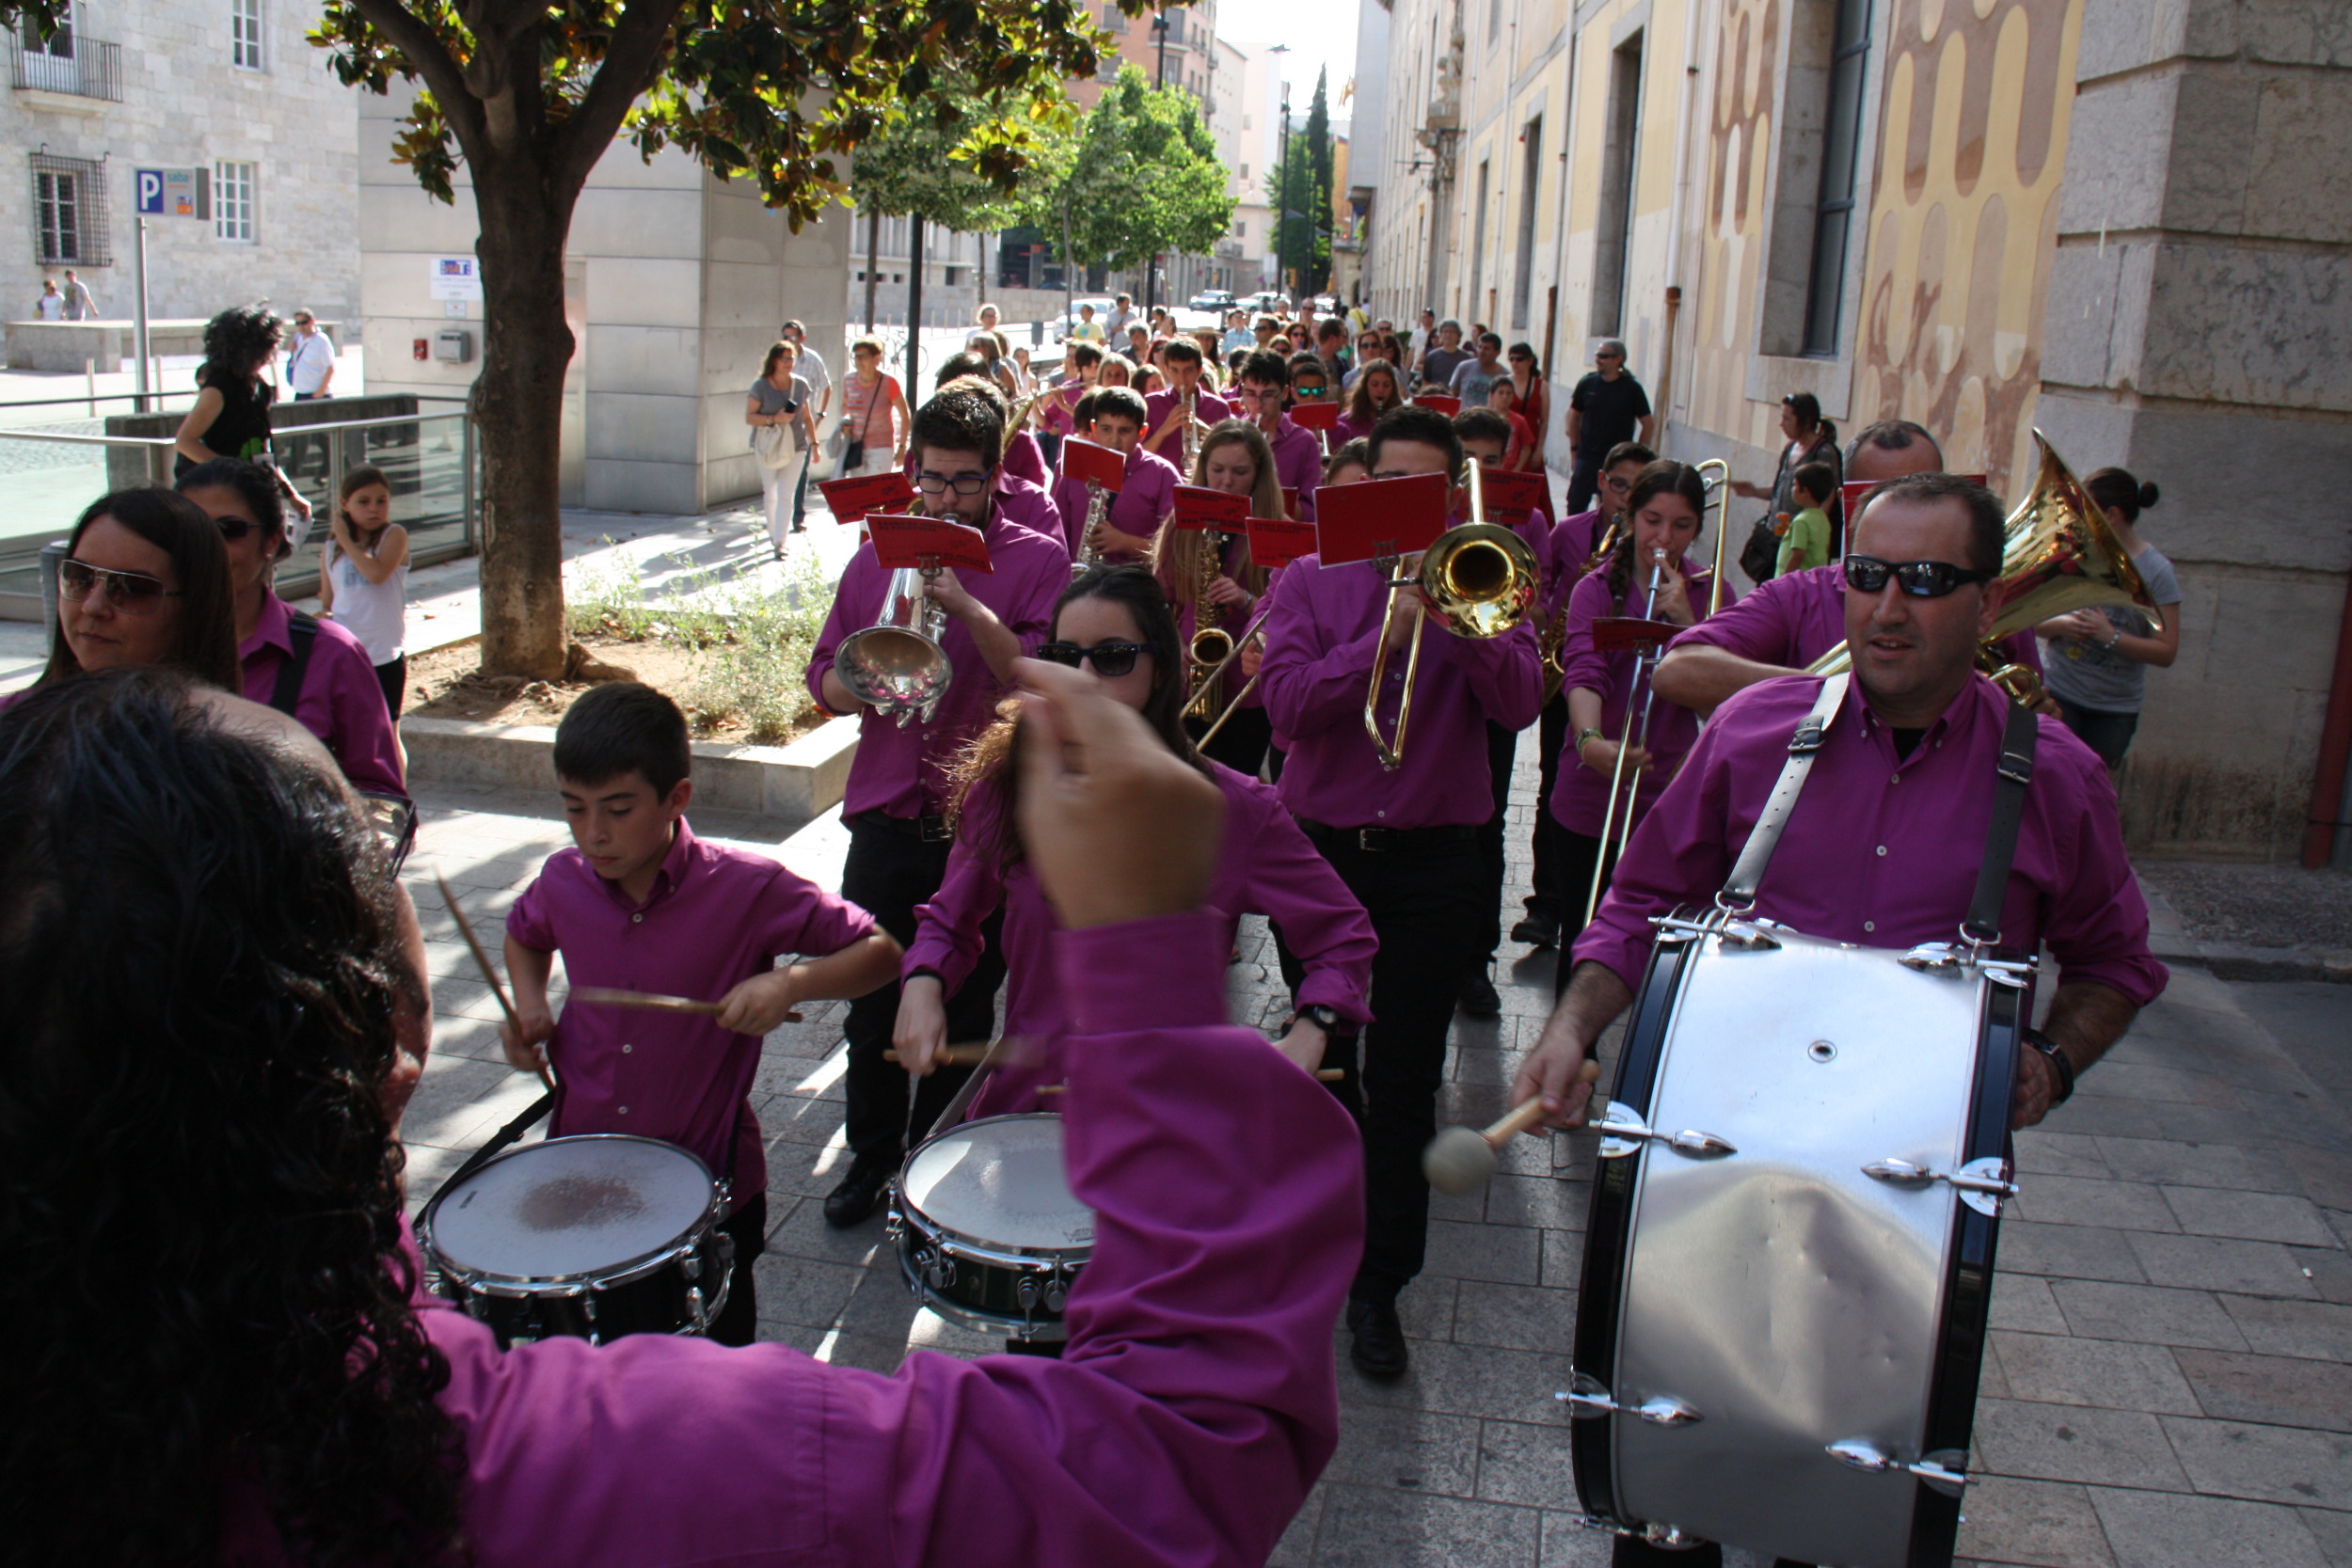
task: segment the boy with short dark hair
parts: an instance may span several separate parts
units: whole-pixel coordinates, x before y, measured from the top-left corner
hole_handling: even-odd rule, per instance
[[[1840,490],[1837,470],[1827,463],[1810,462],[1800,465],[1791,475],[1792,492],[1805,503],[1792,515],[1780,542],[1774,575],[1778,577],[1828,563],[1831,540],[1831,523],[1826,512],[1827,502]]]
[[[1149,554],[1155,534],[1172,512],[1174,487],[1184,480],[1172,462],[1144,448],[1139,438],[1148,420],[1147,400],[1128,387],[1099,388],[1081,402],[1078,410],[1080,437],[1122,454],[1126,466],[1122,488],[1112,497],[1104,519],[1098,525],[1096,546],[1104,559],[1115,562],[1139,562]],[[1053,494],[1073,559],[1081,555],[1091,497],[1084,482],[1066,473],[1057,482]]]
[[[901,950],[866,912],[769,859],[696,839],[683,816],[691,798],[691,750],[684,716],[666,695],[635,682],[609,682],[581,696],[557,728],[554,767],[576,847],[556,852],[509,911],[504,950],[519,1024],[500,1030],[508,1062],[526,1071],[551,1062],[559,1085],[548,1134],[627,1133],[659,1138],[694,1152],[727,1187],[731,1208],[721,1227],[736,1239],[727,1303],[707,1332],[718,1343],[749,1344],[757,1333],[753,1262],[764,1249],[766,1166],[758,1123],[747,1101],[766,1036],[802,1001],[857,998],[896,978]],[[719,1001],[716,1018],[569,1002],[559,1023],[547,996],[554,955],[562,953],[569,985],[607,987]],[[776,954],[816,955],[778,971]]]

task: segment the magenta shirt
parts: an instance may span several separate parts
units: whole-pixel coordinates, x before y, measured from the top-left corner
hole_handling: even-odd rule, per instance
[[[509,910],[506,934],[524,947],[562,954],[569,985],[603,987],[719,1001],[738,983],[771,970],[777,954],[821,958],[862,940],[876,928],[871,915],[769,859],[698,840],[683,818],[644,904],[634,907],[573,847],[557,851]],[[739,1203],[766,1191],[766,1166],[758,1123],[746,1099],[761,1057],[762,1039],[722,1029],[709,1018],[574,1002],[566,1003],[548,1053],[561,1087],[549,1135],[612,1132],[656,1137],[691,1150],[719,1177],[731,1176]]]
[[[1546,617],[1556,616],[1565,608],[1597,542],[1602,520],[1598,509],[1592,509],[1554,523],[1537,549],[1542,575],[1541,605]]]
[[[1314,521],[1313,492],[1322,484],[1323,447],[1316,434],[1296,425],[1286,412],[1270,439],[1280,486],[1297,492],[1299,512],[1295,521]]]
[[[1632,648],[1603,653],[1594,645],[1593,621],[1605,616],[1640,616],[1647,602],[1646,575],[1636,571],[1622,600],[1612,599],[1606,567],[1579,580],[1569,597],[1563,657],[1563,692],[1581,687],[1601,696],[1601,730],[1613,743],[1622,736],[1636,657]],[[1653,759],[1652,770],[1632,793],[1632,817],[1637,822],[1646,815],[1697,738],[1699,724],[1696,713],[1661,698],[1651,704],[1647,745]],[[1607,812],[1610,778],[1581,765],[1572,734],[1565,739],[1549,808],[1555,822],[1589,837],[1599,835]],[[1702,622],[1707,618],[1708,571],[1687,555],[1679,564],[1692,610]],[[1612,838],[1623,825],[1623,804]],[[1733,602],[1727,587],[1725,609]]]
[[[1138,446],[1126,456],[1124,486],[1111,497],[1106,517],[1112,526],[1138,537],[1152,538],[1172,511],[1174,487],[1180,481],[1176,466]],[[1061,477],[1054,484],[1053,497],[1063,525],[1065,544],[1073,559],[1080,553],[1089,500],[1088,486],[1076,478]],[[1125,553],[1106,554],[1105,560],[1127,562],[1140,561],[1140,556]]]
[[[293,717],[325,744],[354,788],[364,792],[404,796],[407,794],[392,721],[372,661],[356,637],[331,619],[321,619]],[[237,647],[246,699],[266,705],[273,695],[281,663],[292,654],[289,604],[266,590],[255,631]]]
[[[1236,416],[1236,408],[1225,398],[1203,386],[1198,388],[1195,418],[1210,426]],[[1178,395],[1171,388],[1147,394],[1145,400],[1147,413],[1142,435],[1147,438],[1159,428],[1178,401]],[[1178,432],[1171,434],[1160,454],[1172,464],[1181,451],[1182,434]]]
[[[1383,770],[1361,720],[1368,681],[1390,595],[1377,564],[1366,561],[1326,569],[1310,554],[1281,573],[1273,586],[1261,685],[1273,728],[1288,739],[1288,754],[1279,789],[1292,813],[1330,826],[1403,828],[1485,823],[1494,813],[1484,725],[1490,721],[1517,731],[1535,721],[1543,700],[1539,646],[1532,620],[1491,641],[1462,638],[1429,623],[1422,626],[1421,665],[1404,765],[1394,773]],[[1392,734],[1408,650],[1391,655],[1378,710],[1384,734]]]
[[[1003,1030],[1009,1058],[989,1080],[972,1111],[975,1116],[1055,1107],[1034,1092],[1065,1077],[1065,1037],[1070,1034],[1070,1005],[1052,959],[1059,921],[1027,862],[1000,872],[993,847],[998,797],[993,787],[980,787],[966,820],[973,833],[959,836],[939,891],[917,911],[919,927],[902,965],[903,975],[932,970],[952,996],[979,959],[983,921],[1003,908],[1001,944],[1008,965]],[[1273,788],[1212,761],[1210,773],[1224,792],[1227,807],[1218,864],[1205,902],[1221,918],[1229,943],[1242,913],[1261,913],[1277,921],[1304,967],[1297,1003],[1329,1006],[1359,1028],[1371,1018],[1364,1003],[1377,943],[1369,917],[1283,808]]]
[[[1817,937],[1886,949],[1956,940],[1975,888],[1991,813],[2007,697],[1978,676],[1903,760],[1856,687],[1830,729],[1759,890],[1755,912]],[[1648,920],[1682,904],[1710,904],[1775,784],[1795,729],[1820,691],[1819,679],[1800,675],[1769,679],[1736,693],[1715,711],[1677,777],[1637,830],[1593,924],[1575,943],[1574,959],[1599,961],[1636,987],[1653,942]],[[2168,972],[2148,952],[2148,911],[2122,847],[2115,798],[2103,764],[2058,721],[2043,718],[2002,918],[2003,951],[2029,954],[2047,942],[2069,981],[2094,980],[2143,1006],[2163,990]]]
[[[1033,434],[1025,430],[1015,434],[1006,445],[1002,460],[1003,472],[1042,487],[1046,485],[1050,476],[1041,447]]]
[[[1669,647],[1697,644],[1718,646],[1753,661],[1801,670],[1845,641],[1844,600],[1846,590],[1842,563],[1835,562],[1766,580],[1741,600],[1736,610],[1727,598],[1724,612],[1679,635]],[[2040,674],[2042,665],[2036,640],[2028,629],[2005,639],[2000,645],[2009,657]]]
[[[1202,911],[1062,934],[1054,944],[1073,1016],[1064,1155],[1073,1194],[1095,1211],[1094,1248],[1069,1298],[1070,1340],[1061,1359],[995,1354],[969,1361],[918,1350],[891,1375],[820,1363],[781,1343],[728,1348],[700,1338],[643,1334],[603,1347],[555,1338],[500,1353],[486,1326],[450,1307],[421,1312],[451,1371],[440,1400],[465,1444],[467,1541],[480,1567],[686,1568],[955,1563],[980,1568],[1186,1568],[1264,1563],[1334,1450],[1339,1423],[1331,1335],[1362,1246],[1361,1148],[1353,1123],[1332,1096],[1252,1031],[1223,1024],[1228,923]],[[227,1530],[230,1561],[284,1561],[249,1488]]]
[[[928,723],[915,719],[901,729],[895,719],[861,704],[861,736],[843,798],[845,818],[878,809],[903,819],[937,814],[950,791],[945,772],[962,745],[993,721],[995,705],[1010,690],[989,667],[961,621],[949,617],[942,641],[953,667],[952,684]],[[1055,602],[1070,582],[1069,559],[1050,497],[1033,489],[1026,493],[1001,490],[984,533],[994,571],[960,573],[961,584],[1017,635],[1026,654],[1045,640]],[[862,543],[844,572],[829,616],[809,659],[805,684],[822,705],[822,676],[833,668],[838,644],[850,633],[878,621],[890,578],[868,540]],[[1022,520],[1024,512],[1051,528],[1050,535]]]

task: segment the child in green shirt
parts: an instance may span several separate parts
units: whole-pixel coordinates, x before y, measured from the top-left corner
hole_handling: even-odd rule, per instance
[[[1804,502],[1790,520],[1780,544],[1774,576],[1785,577],[1795,571],[1828,563],[1831,537],[1830,521],[1823,507],[1838,487],[1836,470],[1827,464],[1815,462],[1801,465],[1790,477],[1793,496]]]

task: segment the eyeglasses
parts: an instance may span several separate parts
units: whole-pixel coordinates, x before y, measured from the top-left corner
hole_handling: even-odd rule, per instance
[[[969,496],[981,493],[988,485],[993,470],[949,476],[924,470],[917,473],[915,480],[918,489],[927,494],[935,495],[943,494],[951,488],[959,495]]]
[[[1625,356],[1621,354],[1612,353],[1602,353],[1596,356],[1597,362],[1603,360],[1620,360]]]
[[[1873,558],[1849,554],[1843,562],[1845,578],[1851,588],[1865,594],[1879,594],[1884,589],[1891,575],[1908,596],[1945,597],[1963,584],[1981,584],[1994,580],[1996,573],[1962,567],[1949,562],[1931,561],[1893,563]]]
[[[162,580],[149,574],[101,568],[70,557],[59,563],[59,590],[61,597],[79,604],[103,588],[104,594],[121,612],[147,615],[157,610],[163,597],[184,596],[183,592],[166,588]]]
[[[260,526],[246,518],[234,516],[222,516],[214,519],[226,542],[240,542]]]
[[[1622,494],[1629,493],[1633,482],[1629,478],[1620,476],[1611,475],[1605,477],[1602,482],[1605,487],[1613,493]]]
[[[1088,647],[1063,641],[1047,642],[1038,646],[1035,656],[1041,660],[1074,669],[1083,661],[1091,665],[1096,675],[1107,678],[1122,677],[1133,670],[1138,656],[1149,651],[1147,645],[1128,641],[1107,640]]]

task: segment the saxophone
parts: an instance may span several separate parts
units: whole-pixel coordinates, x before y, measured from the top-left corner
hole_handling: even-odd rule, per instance
[[[1557,614],[1541,630],[1539,643],[1544,679],[1544,702],[1547,706],[1558,694],[1565,681],[1565,642],[1567,608],[1564,594]],[[1574,570],[1570,585],[1603,566],[1619,541],[1622,518],[1613,518],[1590,557]]]
[[[1222,546],[1227,536],[1212,529],[1203,531],[1196,543],[1197,567],[1193,597],[1195,628],[1188,649],[1194,679],[1201,689],[1185,714],[1190,717],[1206,719],[1211,711],[1214,683],[1205,679],[1208,673],[1225,662],[1233,652],[1234,639],[1221,623],[1225,611],[1209,601],[1208,594],[1220,574]]]

